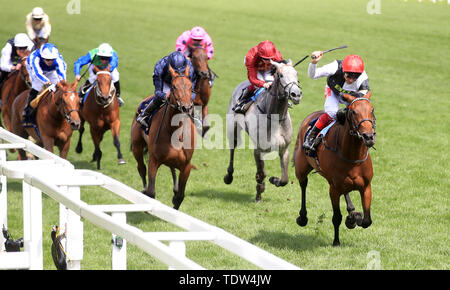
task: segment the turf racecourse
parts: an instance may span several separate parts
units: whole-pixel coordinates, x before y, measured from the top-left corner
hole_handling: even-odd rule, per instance
[[[193,161],[199,169],[191,172],[181,211],[224,229],[304,269],[449,269],[450,177],[448,146],[450,122],[448,116],[450,106],[449,83],[450,6],[445,2],[381,0],[380,14],[369,14],[366,9],[368,1],[338,1],[288,0],[276,4],[272,1],[189,1],[182,4],[178,1],[80,1],[80,14],[68,14],[66,8],[69,1],[1,0],[0,40],[4,43],[15,34],[25,31],[25,15],[35,6],[41,6],[50,15],[52,27],[51,41],[57,45],[68,65],[68,80],[73,81],[73,64],[76,59],[102,42],[109,42],[118,53],[122,95],[126,103],[121,109],[121,130],[120,139],[127,164],[118,166],[110,131],[105,135],[101,146],[103,153],[101,172],[140,190],[142,186],[130,148],[130,125],[137,105],[141,99],[153,92],[152,75],[155,63],[173,50],[176,37],[185,30],[197,25],[205,27],[214,40],[215,54],[209,65],[219,75],[212,90],[209,112],[224,118],[233,88],[247,76],[242,60],[249,48],[266,39],[273,41],[285,57],[296,61],[315,50],[323,50],[345,44],[350,48],[327,54],[319,64],[323,65],[351,53],[360,54],[364,59],[372,90],[377,123],[376,151],[371,150],[374,169],[372,211],[373,223],[370,228],[349,230],[341,225],[341,247],[333,248],[332,210],[326,181],[317,174],[310,175],[307,198],[309,225],[304,228],[298,227],[295,221],[300,207],[300,190],[292,167],[289,171],[290,182],[284,188],[275,188],[266,179],[266,190],[260,203],[254,203],[256,170],[251,149],[237,150],[235,158],[235,178],[232,185],[224,185],[223,178],[228,164],[228,151],[224,149],[200,149],[195,151]],[[297,67],[304,97],[301,103],[290,110],[295,136],[290,148],[291,157],[300,123],[308,113],[322,108],[325,79],[313,80],[307,78],[307,61]],[[187,242],[187,256],[208,269],[256,269],[253,265],[207,242]],[[83,269],[111,269],[110,234],[85,221]],[[22,235],[22,212],[21,183],[9,182],[9,226],[15,239]],[[44,269],[55,269],[50,253],[50,229],[58,220],[56,202],[44,197]],[[79,132],[74,132],[68,159],[79,169],[95,169],[95,163],[90,163],[93,147],[88,131],[84,136],[84,151],[80,155],[74,151]],[[128,269],[166,269],[164,265],[129,244],[128,253]],[[178,228],[145,214],[128,214],[128,221],[146,231],[174,231]],[[172,193],[170,171],[162,166],[158,172],[156,188],[157,199],[171,206]],[[90,204],[109,204],[121,201],[104,191],[86,188],[81,197]],[[266,161],[267,176],[280,175],[279,160]],[[359,193],[353,192],[352,197],[357,210],[361,210]],[[345,201],[341,199],[341,209],[345,218]]]

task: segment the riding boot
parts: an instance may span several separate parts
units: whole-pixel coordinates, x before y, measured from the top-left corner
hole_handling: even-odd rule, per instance
[[[310,151],[310,150],[314,151],[315,149],[315,140],[318,134],[321,130],[314,125],[314,126],[309,132],[305,139],[305,142],[303,143],[303,147],[306,151]]]
[[[123,100],[120,96],[120,82],[118,81],[114,83],[115,88],[116,90],[116,94],[117,100],[119,104],[119,108],[120,107],[124,105],[124,101]]]
[[[91,86],[92,85],[89,80],[88,78],[85,82],[80,88],[78,92],[78,95],[81,97],[85,97],[84,96],[88,90]],[[83,98],[79,98],[81,99]]]
[[[34,108],[31,107],[31,102],[37,97],[38,91],[34,89],[31,89],[31,90],[28,97],[26,107],[24,108],[22,116],[23,116],[23,121],[24,123],[28,123],[32,122],[32,117],[35,112]]]
[[[248,89],[250,88],[245,88],[243,92],[241,97],[239,98],[238,103],[234,106],[233,111],[236,113],[240,113],[244,114],[246,112],[253,102],[252,100],[249,101],[248,99],[252,97],[253,93],[253,90]]]
[[[148,125],[147,120],[152,112],[158,108],[163,102],[161,98],[155,98],[157,97],[153,98],[143,111],[136,117],[136,121],[142,125],[143,126],[147,127]]]

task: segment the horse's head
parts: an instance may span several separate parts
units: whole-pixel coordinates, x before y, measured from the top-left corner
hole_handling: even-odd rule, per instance
[[[354,135],[363,140],[364,144],[368,147],[374,146],[375,142],[376,133],[375,129],[376,127],[375,120],[374,109],[370,101],[371,94],[370,90],[367,94],[362,97],[357,97],[347,94],[343,94],[343,99],[348,103],[347,120],[350,127],[350,134]]]
[[[97,97],[96,100],[100,105],[108,105],[112,100],[115,94],[115,88],[112,82],[112,78],[111,74],[109,70],[109,65],[106,69],[102,70],[96,66],[94,66],[94,72],[97,76],[97,84],[95,89]]]
[[[299,104],[302,98],[302,92],[298,80],[298,76],[297,72],[293,66],[291,60],[288,61],[288,63],[281,63],[275,62],[271,60],[271,64],[276,68],[276,77],[279,81],[280,89],[278,87],[279,93],[282,97],[286,97],[290,99],[294,104]]]
[[[186,67],[186,71],[180,74],[174,71],[172,67],[169,64],[169,71],[171,75],[172,79],[171,88],[171,92],[169,98],[170,103],[175,106],[176,109],[183,113],[191,113],[193,108],[192,97],[192,84],[189,78],[189,66]]]
[[[206,51],[202,48],[204,47],[198,47],[193,50],[193,51],[191,55],[191,60],[195,71],[200,78],[205,79],[209,79],[209,78],[208,57]]]
[[[26,64],[27,58],[29,54],[29,50],[27,54],[26,52],[26,56],[22,57],[20,61],[21,65],[19,72],[20,76],[22,79],[27,85],[27,86],[31,88],[31,79],[28,71],[26,68]]]
[[[55,95],[55,104],[60,112],[65,118],[69,123],[72,130],[79,130],[81,122],[79,112],[79,97],[77,93],[77,87],[78,81],[72,84],[67,83],[66,81],[62,80],[57,85],[59,90]]]

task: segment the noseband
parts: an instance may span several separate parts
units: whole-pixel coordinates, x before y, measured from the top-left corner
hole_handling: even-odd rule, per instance
[[[349,110],[348,111],[348,119],[351,127],[349,132],[351,136],[356,136],[360,139],[364,138],[361,135],[358,130],[360,126],[363,122],[370,122],[374,131],[374,134],[376,134],[376,130],[375,132],[376,126],[376,119],[374,114],[372,110],[373,119],[365,118],[360,121],[355,125],[353,121],[353,116],[354,112],[351,108],[351,107],[355,102],[360,101],[366,101],[370,103],[369,99],[362,97],[361,97],[354,99],[348,106]]]

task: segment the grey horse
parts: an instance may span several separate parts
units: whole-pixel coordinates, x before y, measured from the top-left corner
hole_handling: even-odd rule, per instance
[[[285,186],[288,182],[289,146],[292,139],[292,128],[291,119],[288,110],[290,106],[289,99],[294,105],[299,104],[302,98],[302,92],[298,80],[297,72],[292,65],[291,59],[285,63],[271,62],[276,69],[272,86],[267,90],[263,90],[244,115],[234,113],[233,108],[241,95],[243,90],[250,85],[248,80],[241,83],[234,89],[228,109],[227,118],[227,136],[230,149],[230,159],[227,173],[224,178],[225,184],[231,184],[233,180],[234,164],[234,152],[236,148],[242,144],[241,132],[243,128],[249,136],[253,144],[255,161],[257,169],[256,176],[256,202],[261,201],[261,195],[265,189],[265,185],[264,180],[266,176],[264,165],[264,157],[270,156],[265,154],[278,151],[282,173],[281,179],[273,176],[268,181],[277,186]]]

